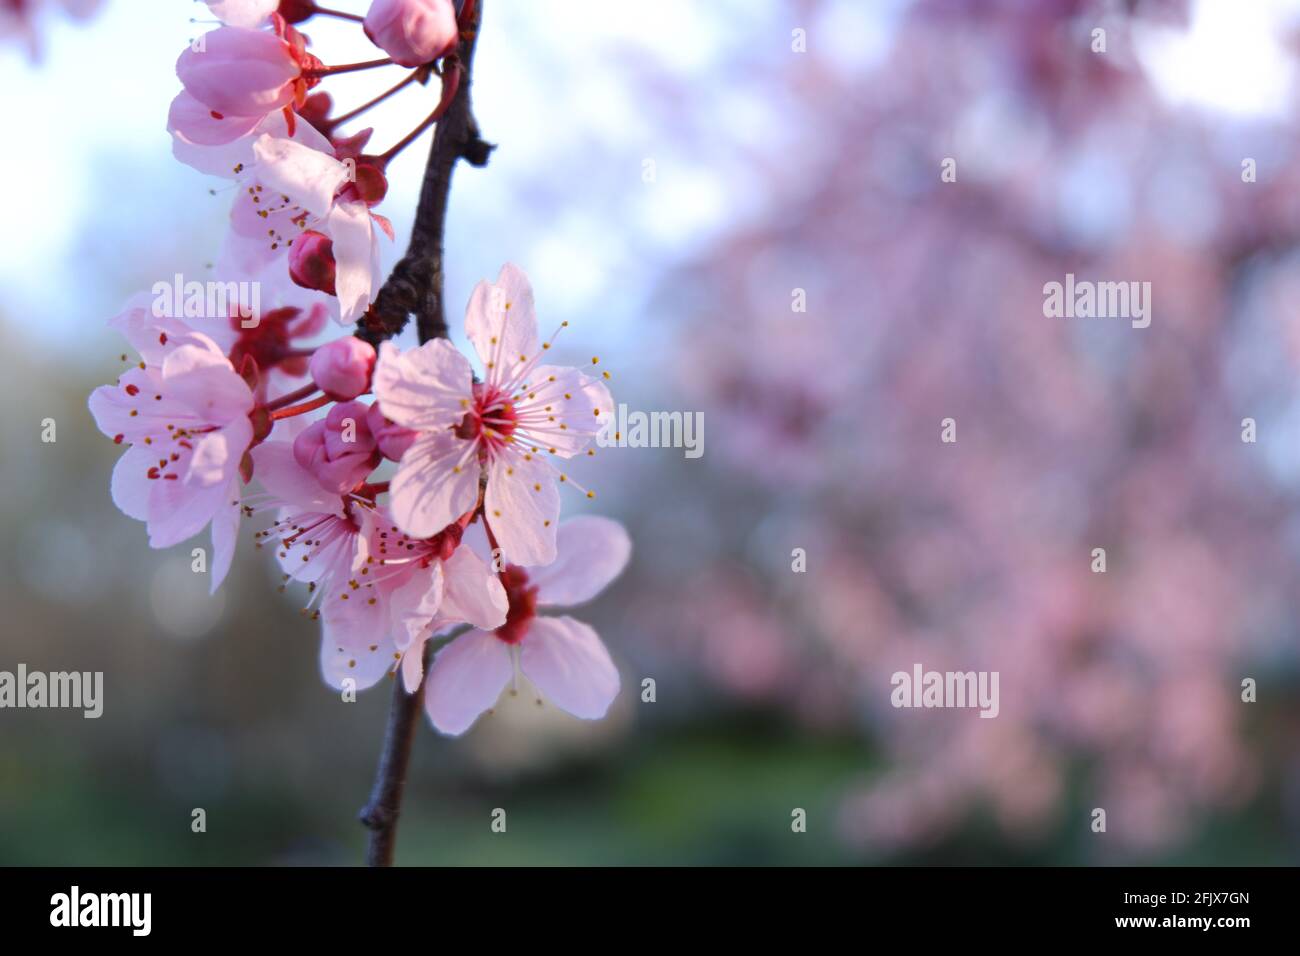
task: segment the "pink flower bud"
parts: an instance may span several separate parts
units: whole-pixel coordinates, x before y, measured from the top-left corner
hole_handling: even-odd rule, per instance
[[[313,423],[297,436],[293,444],[293,455],[299,465],[312,473],[324,489],[341,494],[351,490],[368,476],[382,459],[368,425],[368,407],[362,402],[352,401],[335,405],[324,419]]]
[[[176,71],[187,92],[219,116],[260,116],[294,102],[297,90],[295,85],[302,73],[304,56],[290,42],[272,32],[224,26],[201,36],[201,43],[186,49],[177,60]]]
[[[382,455],[392,461],[400,461],[404,453],[414,441],[417,436],[415,431],[395,424],[384,416],[378,402],[371,404],[368,414],[368,426],[377,443],[378,448]]]
[[[369,38],[392,57],[395,62],[407,67],[416,67],[434,61],[454,48],[459,39],[454,6],[451,0],[374,0],[364,21],[364,30]]]
[[[337,266],[333,253],[333,242],[329,237],[315,230],[306,230],[293,240],[289,253],[289,274],[294,283],[304,288],[335,295]]]
[[[321,346],[313,354],[309,363],[309,372],[315,384],[331,397],[337,400],[347,400],[355,398],[369,389],[371,376],[376,360],[376,353],[373,346],[353,336],[346,336]]]

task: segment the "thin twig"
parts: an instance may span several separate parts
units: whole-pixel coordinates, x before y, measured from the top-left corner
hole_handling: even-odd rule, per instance
[[[482,141],[470,107],[471,66],[481,17],[482,0],[465,0],[472,5],[458,51],[459,68],[464,71],[454,99],[436,126],[411,236],[405,256],[397,263],[365,318],[358,323],[357,336],[375,345],[399,333],[415,314],[420,343],[448,335],[443,288],[444,231],[453,166],[461,158],[478,167],[485,166],[493,146]],[[393,695],[379,765],[369,801],[360,814],[360,821],[371,830],[366,862],[372,866],[389,866],[393,862],[398,821],[420,704],[422,686],[408,695],[399,674],[394,680]],[[426,646],[425,673],[431,647]]]
[[[458,60],[463,73],[457,93],[436,128],[427,164],[410,241],[405,256],[396,264],[367,315],[358,324],[357,336],[374,344],[400,333],[414,313],[421,342],[447,336],[443,284],[444,230],[453,168],[460,158],[475,166],[485,166],[494,146],[483,141],[471,109],[470,95],[472,62],[482,4],[479,0],[471,26],[466,31],[467,38],[460,44]]]
[[[401,674],[393,677],[394,688],[380,761],[370,798],[360,814],[360,821],[371,831],[367,853],[367,864],[372,867],[391,866],[394,858],[398,822],[419,710],[422,685],[413,693],[406,693]],[[424,666],[426,672],[429,661],[426,647]]]

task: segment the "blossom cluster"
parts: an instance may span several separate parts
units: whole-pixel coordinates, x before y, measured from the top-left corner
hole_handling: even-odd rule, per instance
[[[252,309],[241,300],[203,326],[191,314],[140,296],[110,323],[140,355],[113,384],[94,390],[89,407],[101,432],[125,447],[110,484],[116,507],[146,524],[151,547],[167,548],[211,528],[213,591],[228,574],[243,519],[265,516],[254,538],[274,552],[286,584],[299,581],[308,591],[306,614],[322,623],[321,666],[325,682],[338,689],[363,689],[392,674],[412,693],[422,686],[429,719],[444,733],[461,734],[522,674],[557,707],[588,720],[603,716],[619,691],[619,674],[596,632],[571,616],[538,617],[539,608],[585,603],[622,571],[631,550],[626,531],[611,519],[587,515],[560,523],[560,484],[592,498],[560,465],[583,454],[614,410],[606,379],[543,361],[555,340],[541,341],[528,277],[513,264],[472,290],[464,327],[482,369],[441,338],[405,351],[348,335],[310,347],[330,320],[364,322],[379,286],[377,233],[392,230],[373,210],[386,194],[385,166],[395,153],[366,154],[370,132],[341,136],[326,93],[313,92],[322,79],[342,70],[397,63],[414,71],[393,90],[437,72],[444,82],[441,103],[400,147],[434,122],[455,92],[459,27],[450,0],[375,0],[363,22],[367,36],[389,56],[373,64],[326,67],[294,24],[322,11],[309,1],[209,0],[222,25],[195,41],[176,64],[184,88],[172,104],[169,121],[176,157],[202,171],[228,176],[238,183],[221,269],[224,275],[256,275],[277,297],[273,309]],[[442,645],[429,664],[429,642]]]

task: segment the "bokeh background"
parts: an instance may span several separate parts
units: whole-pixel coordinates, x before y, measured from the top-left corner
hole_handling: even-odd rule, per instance
[[[500,145],[487,169],[457,171],[448,228],[448,298],[455,305],[509,258],[533,277],[543,328],[570,320],[560,359],[599,354],[630,409],[704,412],[706,450],[608,449],[582,473],[598,500],[566,499],[566,511],[611,513],[628,523],[636,548],[628,572],[580,616],[597,626],[618,662],[625,689],[608,720],[587,725],[520,697],[456,741],[421,726],[399,839],[398,863],[1293,863],[1300,859],[1300,510],[1300,150],[1296,90],[1300,11],[1290,1],[812,0],[785,3],[486,0],[473,94],[484,136]],[[317,634],[247,531],[233,573],[216,598],[190,569],[189,547],[151,552],[142,527],[112,509],[107,482],[118,449],[96,432],[84,405],[90,388],[115,378],[123,345],[104,325],[128,296],[178,272],[200,277],[218,251],[230,194],[171,158],[165,123],[176,57],[207,11],[189,0],[106,0],[81,21],[51,0],[23,36],[0,1],[5,241],[1,257],[0,668],[104,670],[105,715],[0,710],[0,864],[356,864],[365,838],[354,818],[370,787],[389,700],[384,686],[345,704],[318,679]],[[929,669],[1000,671],[1001,715],[892,709],[889,676],[917,662]],[[1042,285],[1065,277],[1152,282],[1154,322],[1043,318]],[[404,247],[427,141],[396,162],[387,212]],[[371,58],[353,26],[314,21],[305,28],[327,62]],[[417,94],[375,113],[376,143],[393,142],[429,108]],[[359,73],[328,86],[343,109],[392,81]],[[957,444],[939,442],[943,418],[958,419]],[[1093,547],[1107,548],[1108,572],[1089,572]],[[1090,831],[1092,807],[1107,809],[1107,833]],[[507,834],[489,831],[495,807],[508,810]],[[1258,702],[1240,701],[1244,677],[1258,681]],[[807,810],[807,833],[791,833],[792,809]],[[190,831],[194,807],[207,810],[207,833]],[[957,183],[939,181],[946,157],[957,159]],[[39,441],[45,417],[57,420],[57,442]],[[1244,417],[1257,420],[1258,442],[1242,443]],[[656,680],[656,702],[640,702],[642,678]],[[792,572],[792,549],[806,549],[807,572]],[[1106,30],[1107,52],[1091,51],[1094,28]]]

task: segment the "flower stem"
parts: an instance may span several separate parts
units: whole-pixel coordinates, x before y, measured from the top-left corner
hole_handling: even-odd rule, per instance
[[[356,108],[328,121],[331,130],[356,117],[382,102],[416,80],[419,74],[418,69],[410,73],[398,83],[369,101]]]
[[[318,6],[314,6],[313,11],[314,14],[348,20],[356,22],[364,22],[364,17],[360,15]]]
[[[324,66],[316,69],[304,70],[302,75],[307,78],[320,78],[339,74],[364,70],[393,64],[391,57],[377,60],[359,62],[334,66]]]
[[[460,69],[453,59],[448,57],[448,70],[444,71],[443,80],[443,91],[438,105],[431,114],[427,117],[405,137],[379,157],[384,166],[395,156],[413,142],[444,115],[455,97],[460,81]]]
[[[301,405],[280,408],[273,411],[270,416],[272,420],[276,421],[304,414],[319,409],[333,400],[327,395],[323,394],[316,398]]]
[[[265,404],[265,410],[272,412],[290,405],[298,401],[308,398],[319,389],[313,382],[299,388]]]

